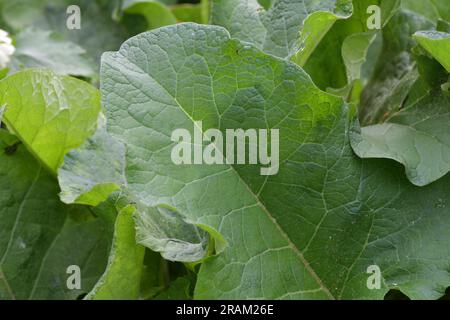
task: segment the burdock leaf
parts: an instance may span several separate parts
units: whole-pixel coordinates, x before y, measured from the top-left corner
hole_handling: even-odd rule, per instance
[[[431,94],[421,99],[411,106],[403,109],[391,116],[386,122],[357,129],[351,135],[352,146],[358,156],[365,158],[387,158],[396,160],[404,165],[409,180],[416,185],[423,186],[435,181],[445,175],[450,171],[450,124],[450,98],[441,92],[432,92]]]
[[[60,202],[57,195],[58,187],[56,182],[26,150],[23,145],[18,145],[14,154],[9,154],[0,149],[0,300],[9,299],[74,299],[90,291],[103,272],[106,264],[112,231],[108,221],[93,216],[90,210],[84,207],[69,207]],[[75,274],[76,268],[80,271],[79,275]],[[78,288],[76,277],[80,280]]]
[[[135,216],[136,230],[136,241],[141,244],[157,252],[160,252],[163,258],[171,261],[192,262],[198,262],[207,256],[209,238],[206,232],[198,228],[192,223],[190,223],[173,208],[166,206],[150,207],[138,202]],[[217,241],[222,240],[220,235],[217,235]],[[219,243],[217,246],[219,252],[221,249]]]
[[[36,69],[31,69],[14,74],[0,81],[0,105],[7,107],[3,117],[3,121],[11,132],[15,134],[25,145],[31,153],[45,165],[53,174],[61,164],[66,153],[78,147],[95,132],[97,124],[97,118],[100,111],[100,96],[98,90],[84,81],[69,77],[56,75],[51,71]]]
[[[113,300],[126,299],[124,300],[138,299],[140,294],[140,283],[142,271],[145,248],[137,244],[135,240],[135,231],[134,222],[132,216],[135,209],[133,206],[127,206],[119,211],[115,223],[114,237],[107,267],[103,275],[91,292],[87,295],[85,299],[90,300]]]
[[[58,171],[58,178],[61,189],[60,197],[63,202],[69,204],[75,203],[95,206],[106,200],[111,193],[121,188],[125,183],[124,171],[125,167],[125,146],[107,133],[103,117],[101,115],[99,122],[99,126],[95,134],[86,141],[80,148],[73,150],[66,155],[64,159],[64,163]]]
[[[291,57],[297,63],[303,66],[320,41],[337,20],[348,18],[352,12],[352,0],[274,0],[266,10],[257,0],[212,0],[211,23],[225,27],[234,38],[251,43],[266,52],[282,58]]]
[[[448,260],[450,184],[448,177],[424,188],[415,187],[406,180],[401,167],[384,160],[363,160],[354,156],[349,143],[349,134],[355,111],[338,98],[320,91],[305,72],[294,64],[267,54],[253,46],[232,38],[222,27],[179,24],[141,34],[125,42],[118,52],[104,54],[102,61],[101,87],[103,103],[107,111],[108,131],[126,144],[126,165],[127,193],[149,207],[165,207],[174,209],[182,220],[207,232],[215,239],[221,234],[225,242],[216,249],[219,253],[206,259],[201,266],[195,290],[195,297],[220,299],[239,298],[382,298],[390,288],[400,289],[412,298],[436,298],[443,294],[450,281]],[[223,134],[228,129],[279,129],[279,165],[277,175],[261,176],[261,165],[228,164],[204,165],[175,164],[171,159],[172,148],[179,145],[170,138],[175,129],[185,129],[192,135],[202,120],[202,130],[216,128]],[[379,290],[373,290],[367,270],[373,270],[379,268]],[[168,226],[161,220],[161,228]]]

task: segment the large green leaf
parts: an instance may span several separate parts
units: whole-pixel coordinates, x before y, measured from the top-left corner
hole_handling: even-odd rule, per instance
[[[293,59],[300,65],[304,65],[316,46],[331,27],[335,21],[349,17],[352,10],[352,0],[275,0],[267,10],[259,4],[257,0],[212,0],[212,6],[211,23],[225,27],[230,32],[232,36],[240,40],[250,42],[266,52],[282,58],[294,56]]]
[[[448,72],[450,72],[450,34],[448,33],[436,31],[419,31],[414,34],[414,39],[424,48],[437,60],[443,65]]]
[[[78,79],[62,76],[57,76],[52,72],[44,70],[31,69],[14,74],[0,81],[0,104],[6,108],[3,120],[9,130],[19,137],[29,150],[35,156],[49,169],[54,172],[62,164],[65,154],[71,150],[78,147],[95,132],[98,114],[101,110],[99,91],[87,83]]]
[[[107,220],[94,218],[90,210],[82,207],[70,207],[61,203],[57,196],[58,188],[56,182],[26,150],[23,145],[5,145],[3,138],[0,143],[0,299],[74,299],[90,290],[99,278],[105,268],[110,241],[111,229]],[[70,275],[66,270],[74,264],[81,269],[81,289],[70,290],[65,283]]]
[[[427,187],[417,188],[406,180],[400,166],[395,166],[385,160],[361,160],[353,155],[349,142],[350,123],[355,114],[340,99],[322,92],[314,86],[305,72],[292,63],[273,57],[246,43],[231,39],[227,31],[220,27],[179,24],[139,35],[127,41],[118,52],[105,54],[102,59],[102,94],[108,117],[108,130],[127,145],[126,168],[127,190],[133,198],[148,206],[168,206],[176,210],[182,220],[206,230],[214,237],[221,233],[228,246],[219,248],[220,254],[208,258],[201,266],[195,291],[196,298],[382,298],[389,288],[400,289],[412,298],[438,298],[450,283],[448,241],[450,188],[449,177]],[[195,121],[203,120],[203,130],[216,127],[223,132],[227,129],[257,129],[278,128],[280,133],[280,162],[278,175],[261,176],[259,165],[175,165],[171,160],[171,149],[175,144],[170,137],[174,129],[183,128],[192,133]],[[366,269],[371,265],[378,265],[382,273],[381,289],[368,290]]]

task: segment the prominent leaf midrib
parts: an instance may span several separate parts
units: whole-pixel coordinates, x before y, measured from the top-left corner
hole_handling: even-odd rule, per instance
[[[270,220],[275,226],[282,236],[285,239],[292,250],[298,257],[312,277],[313,277],[322,289],[331,299],[335,299],[334,297],[328,289],[323,283],[322,281],[312,268],[309,263],[303,255],[298,247],[292,242],[287,234],[268,210],[265,206],[259,199],[256,195],[245,182],[236,170],[231,164],[230,166],[234,172],[237,176],[242,184],[246,187],[248,191],[256,200],[256,204],[260,207],[263,212],[265,212]]]
[[[268,210],[253,191],[248,185],[242,178],[236,170],[233,165],[228,165],[232,170],[239,180],[245,187],[248,191],[251,196],[255,199],[256,203],[274,225],[288,244],[291,249],[294,253],[299,259],[311,276],[317,283],[327,295],[329,298],[335,300],[336,298],[332,295],[330,291],[324,284],[321,279],[313,269],[300,250],[291,240],[287,234]],[[146,75],[166,93],[168,97],[171,97],[175,103],[186,116],[200,132],[204,133],[196,124],[196,122],[182,106],[176,98],[159,82],[151,75],[145,72],[141,67],[137,65],[133,62],[129,60],[127,56],[122,55],[123,58],[136,67],[137,67],[142,74]]]

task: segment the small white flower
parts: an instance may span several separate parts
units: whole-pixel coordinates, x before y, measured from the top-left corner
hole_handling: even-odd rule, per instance
[[[9,62],[11,57],[15,50],[15,48],[12,44],[12,39],[11,39],[6,31],[0,29],[0,69],[2,69],[6,67]]]

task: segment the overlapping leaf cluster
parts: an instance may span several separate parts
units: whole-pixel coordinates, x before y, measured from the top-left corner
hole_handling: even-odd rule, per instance
[[[194,4],[178,4],[174,1],[31,1],[0,1],[0,27],[12,31],[17,49],[0,87],[2,126],[0,136],[0,298],[89,299],[382,299],[391,288],[399,290],[412,299],[439,299],[450,285],[450,103],[449,99],[450,43],[450,5],[444,0],[225,0],[212,0]],[[280,129],[280,167],[277,176],[261,176],[255,165],[175,165],[171,160],[171,131],[182,128],[193,131],[195,121],[202,121],[204,129]],[[70,4],[78,4],[84,13],[81,30],[66,30],[65,9]],[[82,272],[82,289],[72,290],[66,286],[68,266],[78,265]],[[382,277],[379,290],[367,285],[368,266],[379,266]]]

